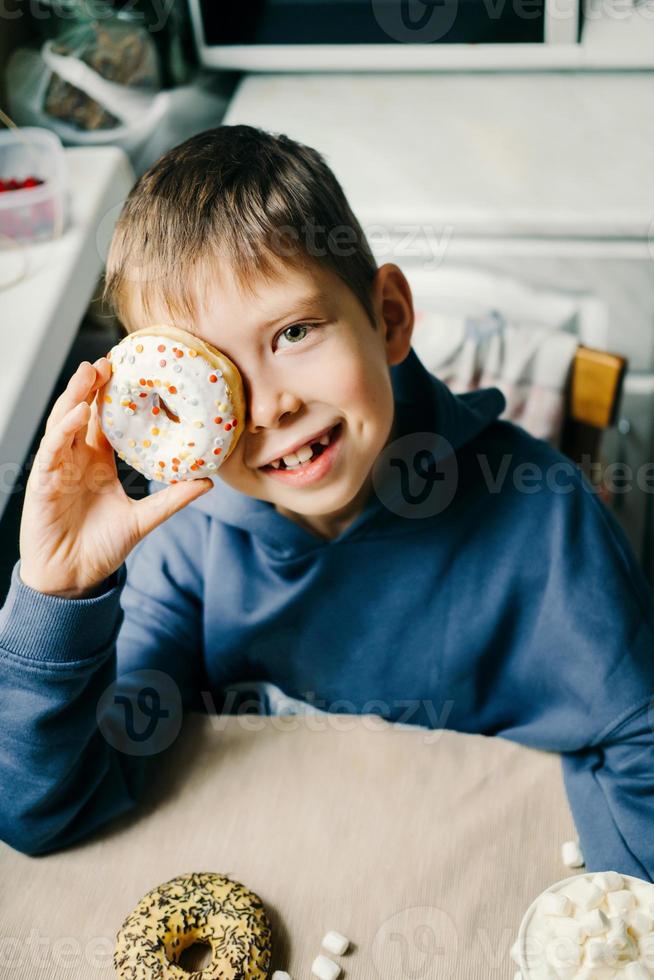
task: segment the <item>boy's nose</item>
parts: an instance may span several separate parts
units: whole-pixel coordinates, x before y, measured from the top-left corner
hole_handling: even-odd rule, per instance
[[[255,433],[261,429],[277,427],[279,423],[285,415],[294,414],[301,407],[302,401],[298,395],[286,389],[281,389],[273,384],[257,383],[256,387],[251,388],[249,392],[246,386],[246,392],[247,414],[246,427],[249,432]]]

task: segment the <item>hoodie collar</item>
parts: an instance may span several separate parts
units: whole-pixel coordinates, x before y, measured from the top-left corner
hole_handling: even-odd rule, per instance
[[[427,370],[411,347],[409,353],[403,362],[390,368],[397,423],[398,438],[413,432],[439,433],[448,447],[457,450],[496,420],[505,407],[504,395],[496,388],[481,389],[462,395],[454,395],[445,384]],[[365,527],[382,511],[389,512],[374,491],[360,514],[339,536],[331,540],[323,539],[276,511],[273,504],[246,495],[234,489],[216,476],[214,480],[214,489],[189,505],[223,523],[240,529],[258,538],[264,546],[276,552],[280,558],[291,558],[360,535]],[[152,481],[151,489],[160,489],[163,485]]]

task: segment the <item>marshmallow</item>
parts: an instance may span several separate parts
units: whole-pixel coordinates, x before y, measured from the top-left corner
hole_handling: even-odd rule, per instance
[[[547,961],[559,972],[562,968],[566,973],[569,967],[576,967],[580,964],[582,957],[582,951],[580,943],[568,937],[564,937],[559,936],[553,938],[547,943],[546,950],[546,955]]]
[[[274,971],[272,976],[272,980],[291,980],[290,975],[285,971]]]
[[[622,950],[628,945],[630,937],[627,935],[625,920],[618,916],[609,919],[610,924],[610,928],[606,938],[610,946],[615,950]]]
[[[605,933],[609,928],[609,919],[601,909],[596,908],[582,915],[579,921],[582,929],[588,937],[594,937]]]
[[[604,891],[607,892],[619,890],[624,888],[624,881],[622,876],[618,873],[614,871],[607,871],[596,874],[593,879],[593,883]]]
[[[614,980],[616,973],[612,967],[591,967],[589,966],[584,968],[575,975],[575,980]]]
[[[651,932],[654,926],[654,922],[650,916],[637,909],[633,909],[627,913],[627,923],[633,934],[637,937],[643,936]]]
[[[608,945],[603,939],[591,938],[587,944],[587,955],[589,965],[596,966],[608,965],[612,962],[614,957],[612,951]]]
[[[628,964],[623,972],[623,976],[628,980],[651,980],[651,972],[638,962],[633,962]]]
[[[605,897],[605,893],[586,878],[581,878],[565,887],[565,892],[579,910],[586,912],[598,907]]]
[[[576,980],[578,973],[576,966],[571,965],[569,966],[564,966],[554,967],[552,972],[547,975],[552,980]]]
[[[549,892],[544,895],[540,904],[544,914],[560,916],[570,916],[573,911],[572,904],[569,898],[561,892]]]
[[[614,892],[610,892],[606,895],[609,911],[615,914],[620,913],[624,913],[633,909],[636,904],[636,900],[634,894],[626,889],[622,889]]]
[[[342,955],[347,951],[349,944],[349,940],[339,932],[331,930],[323,938],[321,945],[330,952],[335,955]]]
[[[341,967],[324,955],[320,954],[314,959],[312,966],[311,971],[320,980],[335,980],[341,974]]]
[[[575,868],[584,866],[585,863],[583,855],[577,842],[572,840],[564,842],[561,848],[561,855],[563,863],[569,867]]]
[[[585,937],[579,920],[571,917],[559,917],[555,920],[556,924],[556,930],[559,935],[570,938],[581,943]]]
[[[640,956],[650,968],[654,968],[654,932],[650,932],[638,939],[638,952]]]

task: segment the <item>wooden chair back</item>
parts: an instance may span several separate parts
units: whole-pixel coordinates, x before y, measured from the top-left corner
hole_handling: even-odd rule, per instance
[[[624,377],[628,364],[627,360],[619,355],[581,345],[578,349],[572,364],[566,395],[566,409],[560,445],[561,451],[568,456],[590,477],[592,464],[598,462],[602,432],[615,423],[619,407]]]

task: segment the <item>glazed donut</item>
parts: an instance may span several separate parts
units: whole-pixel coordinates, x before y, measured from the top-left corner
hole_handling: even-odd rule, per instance
[[[148,478],[170,483],[213,475],[235,448],[243,428],[245,416],[245,401],[240,373],[232,361],[214,347],[181,329],[161,325],[146,328],[130,334],[106,354],[112,365],[112,376],[96,397],[101,428],[118,456]]]
[[[191,873],[174,878],[148,892],[125,920],[118,933],[114,957],[114,966],[119,980],[267,980],[271,954],[271,931],[261,899],[240,883],[217,873]],[[196,943],[207,943],[212,948],[212,961],[205,969],[190,973],[178,964],[182,951]]]

